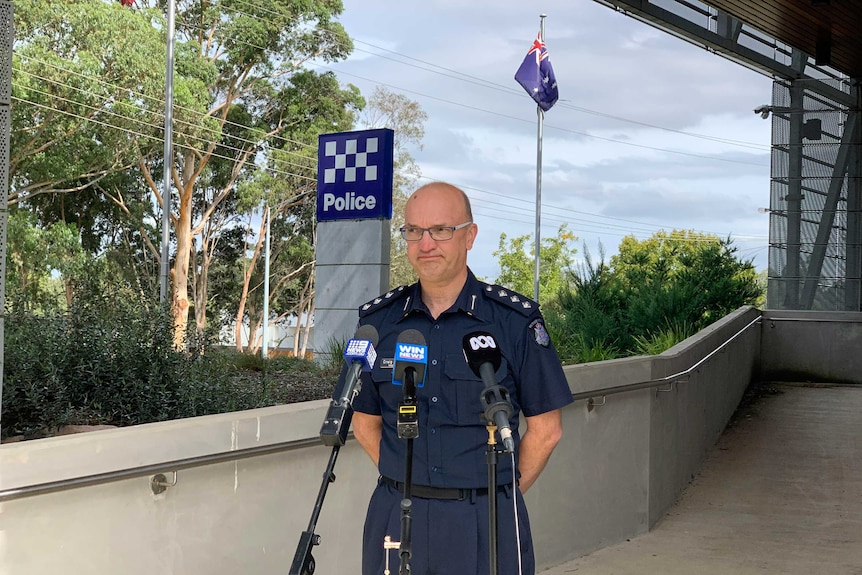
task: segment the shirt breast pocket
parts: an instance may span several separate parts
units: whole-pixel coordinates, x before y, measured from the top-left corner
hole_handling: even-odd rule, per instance
[[[445,377],[443,381],[444,388],[443,393],[454,399],[457,424],[462,425],[480,425],[484,426],[486,422],[481,397],[484,387],[482,379],[472,371],[462,354],[451,354],[446,356],[443,370]],[[508,372],[508,366],[504,357],[495,375],[495,380],[500,383]]]
[[[403,391],[401,386],[393,385],[392,380],[393,368],[383,368],[378,365],[373,367],[370,376],[377,393],[383,405],[381,407],[386,406],[390,408],[394,405],[396,406],[400,402],[403,395]]]

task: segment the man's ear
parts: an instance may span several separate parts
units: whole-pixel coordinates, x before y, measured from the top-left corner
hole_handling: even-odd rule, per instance
[[[467,251],[471,250],[478,233],[478,225],[474,223],[468,228],[467,235]]]

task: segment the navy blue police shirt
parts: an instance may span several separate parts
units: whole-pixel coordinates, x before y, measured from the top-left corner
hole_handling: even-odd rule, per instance
[[[503,358],[495,380],[507,388],[514,410],[510,423],[516,446],[521,439],[518,433],[519,415],[532,416],[555,410],[572,402],[572,395],[536,302],[500,286],[482,283],[468,270],[468,278],[456,302],[435,320],[421,299],[419,284],[399,287],[359,307],[360,325],[372,324],[379,334],[377,363],[370,373],[363,373],[363,387],[352,403],[354,411],[382,416],[379,473],[400,482],[404,480],[407,439],[397,437],[397,409],[403,398],[403,388],[392,383],[395,344],[400,333],[407,329],[415,329],[424,335],[429,350],[424,384],[416,389],[419,426],[419,436],[413,440],[412,478],[414,484],[439,487],[478,488],[487,486],[488,470],[486,455],[488,436],[481,398],[484,386],[480,377],[474,374],[466,362],[462,347],[463,336],[477,330],[490,332],[497,339]],[[512,483],[511,457],[498,458],[498,484]]]

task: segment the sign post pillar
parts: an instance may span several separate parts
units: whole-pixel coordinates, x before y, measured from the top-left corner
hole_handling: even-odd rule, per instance
[[[333,345],[343,343],[354,334],[357,324],[357,307],[388,290],[391,234],[394,131],[388,129],[371,130],[321,135],[319,139],[318,164],[317,220],[314,326],[314,351],[316,360],[322,363],[329,360]]]

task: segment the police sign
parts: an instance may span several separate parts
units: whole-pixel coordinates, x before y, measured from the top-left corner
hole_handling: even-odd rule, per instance
[[[392,196],[394,132],[390,129],[369,130],[319,135],[318,164],[317,221],[373,219],[392,219]]]

